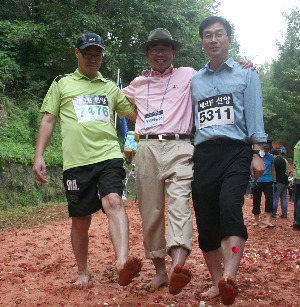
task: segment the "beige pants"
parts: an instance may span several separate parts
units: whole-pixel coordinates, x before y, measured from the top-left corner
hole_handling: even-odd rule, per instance
[[[146,258],[151,259],[165,257],[172,247],[179,246],[186,248],[190,252],[192,248],[192,243],[193,229],[192,218],[189,206],[189,202],[193,177],[192,160],[194,149],[189,140],[161,140],[140,140],[137,150],[136,157],[136,177],[137,195],[140,213],[142,218],[143,237],[143,241],[145,249]],[[168,195],[168,241],[166,245],[165,232],[165,191]]]

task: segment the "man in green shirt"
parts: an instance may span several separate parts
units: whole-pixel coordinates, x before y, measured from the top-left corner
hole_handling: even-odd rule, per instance
[[[300,141],[297,141],[299,142],[295,145],[294,152],[294,172],[293,174],[295,182],[295,193],[294,212],[294,218],[293,229],[296,230],[300,230]]]
[[[78,267],[78,278],[75,284],[81,286],[86,286],[89,281],[90,274],[87,263],[88,247],[88,233],[91,222],[91,215],[102,208],[108,219],[110,235],[116,255],[116,266],[119,273],[118,283],[122,286],[128,285],[141,269],[141,261],[136,258],[128,258],[129,235],[127,215],[121,198],[123,189],[122,181],[126,175],[123,166],[123,160],[114,124],[113,110],[117,112],[120,118],[125,116],[135,122],[137,114],[135,109],[116,85],[102,76],[99,70],[105,48],[103,39],[99,35],[92,33],[86,33],[78,38],[75,50],[75,55],[78,61],[78,67],[74,73],[56,77],[46,95],[41,110],[44,114],[39,130],[33,168],[34,174],[37,180],[43,183],[47,183],[46,168],[43,156],[46,148],[51,138],[58,116],[60,117],[63,157],[63,180],[67,196],[69,216],[72,217],[71,238],[72,245]]]

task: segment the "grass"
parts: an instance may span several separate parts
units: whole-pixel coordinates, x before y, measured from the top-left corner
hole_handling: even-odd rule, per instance
[[[56,221],[69,219],[67,207],[67,203],[58,203],[56,204],[50,203],[46,204],[40,204],[36,206],[19,206],[11,208],[4,210],[0,210],[0,232],[5,230],[8,231],[25,228],[29,228],[46,224]],[[132,201],[136,199],[136,195],[128,195],[127,201]]]
[[[6,230],[9,231],[17,229],[28,228],[41,225],[50,223],[56,221],[68,219],[67,204],[63,203],[55,204],[50,203],[48,204],[42,204],[35,206],[22,207],[20,206],[14,208],[10,208],[6,210],[0,210],[0,231]]]

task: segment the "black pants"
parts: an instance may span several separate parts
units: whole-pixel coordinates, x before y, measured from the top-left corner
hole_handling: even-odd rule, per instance
[[[265,196],[265,212],[273,213],[273,191],[272,182],[258,182],[252,190],[253,196],[253,209],[252,214],[257,215],[261,213],[260,206],[261,206],[261,202],[262,192],[264,192]]]
[[[192,194],[198,231],[198,236],[199,246],[203,251],[208,252],[218,249],[221,245],[221,240],[226,236],[239,236],[244,237],[247,241],[248,235],[244,222],[242,209],[244,202],[244,196],[249,179],[250,173],[250,165],[252,157],[251,148],[243,142],[239,141],[230,141],[227,143],[215,143],[205,142],[197,146],[194,155],[194,181],[192,184]]]

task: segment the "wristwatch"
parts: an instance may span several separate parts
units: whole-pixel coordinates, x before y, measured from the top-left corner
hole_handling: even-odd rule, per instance
[[[258,154],[262,159],[265,155],[265,151],[263,150],[252,150],[253,155],[254,154]]]

